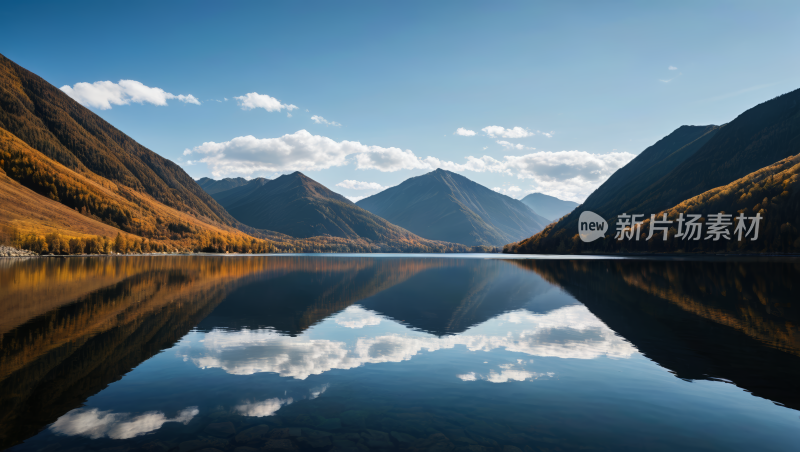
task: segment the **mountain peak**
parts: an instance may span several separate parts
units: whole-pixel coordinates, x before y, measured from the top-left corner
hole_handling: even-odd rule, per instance
[[[529,231],[539,231],[550,222],[519,201],[493,191],[457,173],[438,168],[428,173],[411,178],[396,186],[359,201],[357,205],[396,224],[424,237],[434,240],[442,240],[470,245],[483,245],[498,246],[524,238]]]

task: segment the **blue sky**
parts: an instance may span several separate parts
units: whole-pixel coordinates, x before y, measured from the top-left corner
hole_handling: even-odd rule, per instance
[[[67,86],[73,96],[115,126],[155,152],[179,163],[193,177],[275,176],[297,170],[349,197],[366,196],[438,167],[454,170],[477,182],[517,197],[536,190],[579,202],[625,162],[681,125],[724,124],[754,105],[800,87],[800,2],[354,2],[286,2],[203,2],[15,2],[4,5],[5,21],[0,30],[0,52],[58,87]],[[182,101],[178,95],[195,97],[200,104]],[[456,134],[458,128],[475,132],[471,137]]]

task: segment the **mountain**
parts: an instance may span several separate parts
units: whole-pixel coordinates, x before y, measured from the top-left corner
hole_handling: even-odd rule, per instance
[[[213,197],[214,194],[234,188],[239,186],[244,185],[248,182],[246,179],[240,177],[236,178],[225,178],[220,180],[216,180],[206,177],[196,180],[197,184],[207,193]]]
[[[218,204],[186,173],[177,165],[141,145],[43,79],[0,55],[0,126],[49,158],[80,174],[93,173],[114,183],[122,195],[133,200],[136,192],[148,195],[160,203],[183,212],[192,212],[209,220],[231,226],[235,224],[233,218]]]
[[[519,240],[541,230],[550,222],[532,210],[522,202],[493,191],[462,176],[442,169],[438,169],[424,175],[408,179],[399,185],[358,201],[357,205],[389,221],[426,238],[473,245],[501,246],[507,243]]]
[[[299,172],[295,172],[265,183],[244,197],[221,198],[227,210],[238,220],[251,227],[273,231],[299,238],[306,238],[328,236],[355,240],[364,239],[375,242],[416,243],[430,245],[432,241],[423,239],[357,206],[344,197],[330,190]]]
[[[60,254],[164,251],[257,253],[262,252],[456,252],[476,251],[464,246],[421,239],[380,219],[363,219],[380,231],[367,239],[354,234],[300,240],[271,230],[256,229],[240,223],[219,204],[177,165],[144,147],[44,80],[0,55],[0,213],[0,243],[46,253]],[[367,212],[350,214],[364,216]]]
[[[786,167],[786,159],[800,153],[800,90],[795,90],[751,108],[724,126],[683,126],[645,151],[601,185],[576,211],[527,240],[507,247],[507,252],[538,253],[617,252],[623,249],[643,251],[732,251],[729,246],[745,251],[762,251],[768,249],[778,252],[787,252],[800,247],[791,239],[795,222],[786,227],[775,221],[787,221],[795,217],[793,192],[779,187],[772,178],[781,172],[785,187],[794,186],[794,170]],[[772,213],[763,226],[772,231],[770,237],[774,245],[767,246],[765,242],[740,245],[737,241],[699,244],[679,241],[665,247],[650,240],[640,244],[620,243],[613,239],[614,234],[587,244],[576,240],[580,212],[587,211],[597,213],[607,221],[613,232],[619,214],[658,214],[669,210],[670,219],[682,212],[707,214],[725,212],[735,214],[741,210],[752,214],[764,208]],[[755,192],[771,196],[755,199]],[[733,192],[738,193],[741,199],[734,199],[729,196]]]
[[[101,251],[109,240],[120,234],[132,245],[114,251],[123,252],[127,250],[160,251],[176,249],[205,249],[213,239],[220,243],[244,243],[245,237],[249,246],[258,246],[265,250],[269,248],[268,242],[254,239],[228,226],[203,222],[191,213],[187,213],[157,202],[147,195],[130,189],[124,190],[113,182],[88,171],[78,172],[54,161],[4,129],[0,127],[0,212],[0,226],[9,231],[3,234],[6,241],[33,251],[60,254],[75,252],[66,246],[70,238],[99,242],[97,249],[86,243],[88,253]],[[45,246],[40,243],[45,240],[50,242]]]
[[[540,193],[531,193],[520,200],[535,212],[545,218],[555,221],[574,210],[580,204],[570,201],[566,201],[547,195]]]
[[[251,195],[251,194],[270,180],[265,178],[259,177],[232,188],[218,191],[215,193],[210,193],[214,199],[224,207],[229,206]]]

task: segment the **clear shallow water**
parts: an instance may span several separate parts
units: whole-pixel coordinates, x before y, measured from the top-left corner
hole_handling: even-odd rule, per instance
[[[800,438],[800,317],[797,302],[800,266],[796,261],[511,260],[455,257],[382,256],[183,257],[79,258],[0,261],[0,406],[0,449],[57,451],[252,451],[244,447],[272,450],[427,450],[442,451],[597,450],[795,450]]]

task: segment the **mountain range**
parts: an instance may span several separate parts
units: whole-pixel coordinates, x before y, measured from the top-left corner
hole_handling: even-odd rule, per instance
[[[328,236],[352,239],[364,238],[373,241],[415,241],[420,239],[416,235],[396,225],[357,206],[345,197],[334,192],[299,172],[294,172],[271,181],[254,179],[251,183],[231,189],[232,195],[225,196],[228,191],[219,192],[215,195],[220,202],[236,219],[249,226],[259,229],[267,229],[300,238]],[[246,188],[248,193],[242,192]]]
[[[502,246],[507,243],[519,240],[543,229],[550,221],[528,208],[526,204],[476,183],[463,176],[442,169],[438,169],[424,175],[411,178],[398,185],[361,200],[355,204],[426,239],[450,241],[470,245]]]
[[[376,217],[301,175],[286,176],[272,185],[284,198],[252,206],[261,210],[246,218],[259,226],[274,225],[279,231],[249,226],[238,220],[177,165],[141,145],[41,78],[0,55],[0,212],[0,241],[39,252],[56,254],[143,251],[278,252],[363,252],[386,251],[427,252],[461,252],[478,250],[463,245],[424,239]],[[222,181],[203,180],[202,185],[224,202],[234,202],[233,195],[245,198],[267,180],[230,179]],[[313,210],[298,208],[292,193],[301,198],[303,190],[313,195],[306,198],[321,209],[326,221],[334,212],[339,216],[327,222],[316,222]],[[264,210],[273,207],[287,210],[266,215]],[[241,208],[234,208],[238,215],[244,215]],[[242,190],[220,195],[238,187]]]
[[[531,193],[520,200],[538,214],[548,219],[552,222],[557,220],[574,210],[579,204],[575,202],[562,200],[555,197],[540,193]]]
[[[794,252],[800,250],[800,235],[797,228],[800,221],[800,208],[797,157],[800,152],[800,90],[795,90],[749,109],[727,124],[720,126],[683,126],[644,151],[627,165],[616,172],[586,199],[582,206],[536,235],[518,243],[508,245],[505,251],[518,253],[635,252]],[[704,215],[715,213],[744,214],[749,217],[760,213],[764,219],[759,240],[753,241],[728,240],[713,242],[675,239],[676,230],[672,231],[665,242],[660,236],[651,240],[617,241],[613,232],[619,214],[642,214],[646,220],[641,227],[642,235],[648,231],[650,214],[656,214],[659,219],[666,211],[670,220],[676,220],[681,213],[698,213]],[[577,240],[579,215],[584,211],[594,212],[606,220],[613,233],[588,244]]]
[[[581,206],[536,192],[518,201],[442,168],[408,180],[355,203],[298,172],[281,176],[273,180],[234,178],[193,180],[181,167],[147,149],[44,80],[0,55],[0,212],[0,243],[53,254],[166,251],[251,252],[455,252],[486,251],[505,245],[505,252],[528,253],[705,252],[800,252],[800,89],[750,108],[726,125],[682,126],[647,149],[603,183]],[[577,239],[579,213],[589,210],[606,219],[613,230],[619,214],[644,214],[640,239],[649,227],[649,214],[665,214],[673,221],[683,213],[760,215],[764,220],[759,241],[688,241],[676,239],[674,228],[665,240],[614,241],[613,234],[587,244]]]
[[[226,178],[219,180],[212,179],[204,176],[196,181],[199,186],[207,193],[213,196],[214,194],[247,184],[248,180],[242,177],[232,178]]]

